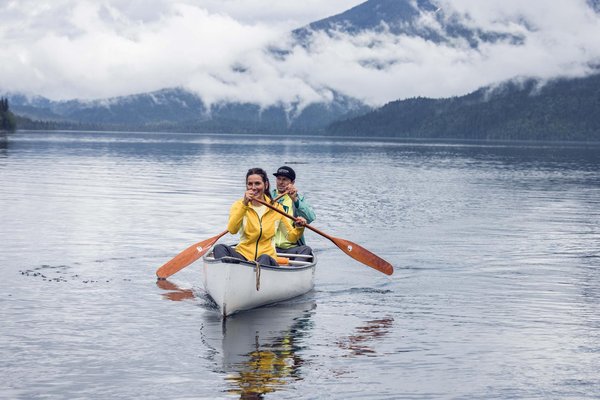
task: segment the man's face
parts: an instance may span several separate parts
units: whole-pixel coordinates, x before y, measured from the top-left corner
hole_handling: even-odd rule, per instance
[[[276,184],[278,192],[281,193],[287,189],[288,185],[292,183],[291,179],[287,177],[283,176],[276,176]]]

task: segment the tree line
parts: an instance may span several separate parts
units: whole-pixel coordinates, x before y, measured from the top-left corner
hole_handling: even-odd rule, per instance
[[[416,98],[395,101],[360,117],[334,123],[328,127],[327,132],[334,135],[393,137],[397,138],[503,140],[600,141],[600,74],[578,79],[563,79],[544,83],[533,80],[522,82],[509,82],[494,88],[483,88],[465,96],[442,99]]]

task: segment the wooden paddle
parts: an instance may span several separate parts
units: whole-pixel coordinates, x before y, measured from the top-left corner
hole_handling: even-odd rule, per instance
[[[272,200],[271,199],[271,204],[273,204],[279,200],[280,199],[287,194],[287,191],[285,191],[278,196]]]
[[[393,274],[393,266],[389,263],[378,256],[367,250],[359,245],[347,240],[333,237],[309,225],[305,225],[305,227],[326,238],[331,241],[346,254],[358,261],[387,275]],[[293,216],[275,207],[261,199],[255,197],[252,199],[295,221]]]
[[[156,272],[158,279],[165,279],[170,276],[196,261],[208,251],[214,244],[214,243],[229,231],[226,230],[211,238],[194,244],[190,246],[159,268]]]

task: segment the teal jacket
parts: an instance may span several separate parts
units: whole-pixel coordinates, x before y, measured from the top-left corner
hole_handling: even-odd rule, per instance
[[[308,201],[301,194],[297,194],[297,201],[293,202],[293,213],[292,213],[294,217],[303,217],[310,224],[317,218],[312,207]],[[305,245],[306,243],[303,235],[298,241],[298,245]],[[273,189],[271,192],[272,197],[276,198],[279,194],[277,190]],[[283,198],[277,202],[283,203]]]

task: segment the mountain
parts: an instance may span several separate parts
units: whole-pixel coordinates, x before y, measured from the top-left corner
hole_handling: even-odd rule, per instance
[[[316,134],[320,133],[412,137],[449,137],[518,138],[524,135],[531,137],[564,137],[593,134],[595,113],[589,108],[597,104],[597,99],[590,92],[591,88],[580,84],[581,80],[569,81],[552,82],[538,91],[539,82],[532,81],[517,85],[509,83],[496,88],[485,88],[465,96],[448,99],[415,98],[393,102],[374,112],[359,100],[324,87],[312,87],[316,91],[329,93],[331,100],[305,104],[300,101],[290,104],[277,103],[267,106],[233,101],[207,104],[200,95],[178,88],[168,88],[154,92],[90,101],[77,100],[53,101],[40,97],[30,97],[17,94],[4,94],[10,101],[12,111],[26,118],[18,120],[21,128],[51,129],[55,128],[72,129],[157,130],[169,131],[289,134],[294,133]],[[310,53],[315,35],[328,35],[343,41],[349,36],[375,32],[387,35],[403,35],[421,38],[433,42],[477,48],[484,43],[499,41],[513,44],[523,42],[523,37],[498,32],[477,30],[464,25],[452,10],[442,9],[436,0],[369,0],[340,14],[329,17],[293,31],[293,44],[267,50],[275,60],[284,59],[293,53],[292,47],[300,45]],[[369,67],[383,69],[396,60],[369,60],[363,62]],[[574,107],[578,89],[590,103]],[[600,0],[586,0],[594,10],[600,10]],[[579,115],[580,110],[586,110],[586,118],[571,120],[571,115]],[[369,40],[363,46],[371,46]]]
[[[416,98],[394,101],[365,115],[333,123],[326,131],[330,135],[412,138],[443,138],[466,139],[507,140],[571,140],[600,141],[600,73],[589,77],[574,79],[559,79],[545,83],[532,79],[521,82],[512,81],[493,87],[483,88],[464,96],[445,99]]]
[[[245,133],[249,132],[273,134],[300,133],[317,133],[332,122],[343,117],[356,116],[371,109],[357,100],[335,93],[331,102],[314,103],[302,108],[299,104],[286,105],[278,104],[263,108],[256,104],[231,102],[206,105],[200,96],[180,88],[159,90],[155,92],[91,101],[74,100],[64,101],[54,101],[41,97],[29,97],[18,94],[7,94],[13,111],[20,116],[35,120],[51,122],[40,127],[111,129],[130,130],[155,130],[176,131]],[[20,128],[35,127],[35,124],[21,121]]]
[[[311,23],[305,27],[296,30],[292,33],[298,37],[305,37],[316,31],[323,31],[331,35],[335,32],[342,31],[351,34],[356,34],[368,31],[374,31],[381,32],[387,27],[392,34],[410,34],[415,35],[424,33],[417,25],[418,20],[421,13],[433,13],[439,8],[429,0],[419,0],[414,3],[409,0],[369,0],[354,7],[342,13]]]
[[[310,47],[310,41],[314,34],[322,31],[331,37],[340,32],[352,35],[368,32],[387,33],[395,35],[404,35],[418,37],[437,43],[447,43],[458,40],[465,40],[472,48],[477,48],[481,43],[505,40],[515,43],[521,43],[523,38],[515,35],[469,28],[459,21],[452,13],[448,13],[437,5],[437,1],[423,0],[369,0],[354,7],[347,11],[337,15],[314,22],[305,27],[293,31],[293,35],[297,41],[306,47]]]
[[[80,100],[54,101],[38,96],[30,97],[18,94],[8,94],[13,110],[19,114],[34,119],[40,119],[52,121],[76,121],[93,123],[136,124],[150,123],[165,120],[183,120],[193,118],[206,111],[202,102],[199,97],[180,89],[164,90],[151,93],[89,101]]]

